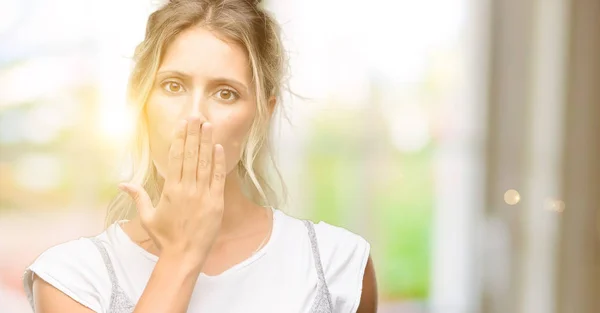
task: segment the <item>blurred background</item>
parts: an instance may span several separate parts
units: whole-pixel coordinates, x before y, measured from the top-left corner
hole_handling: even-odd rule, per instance
[[[263,0],[282,25],[291,63],[291,90],[305,98],[288,96],[283,100],[288,118],[274,126],[279,164],[290,190],[289,202],[283,209],[296,216],[338,224],[370,240],[379,282],[381,312],[435,313],[587,313],[600,312],[600,111],[600,0],[374,0],[370,1],[326,0]],[[22,290],[21,275],[28,264],[49,246],[102,231],[106,204],[117,193],[116,184],[123,179],[123,134],[126,130],[125,89],[134,47],[143,37],[146,17],[163,1],[139,0],[0,0],[0,313],[31,313]]]

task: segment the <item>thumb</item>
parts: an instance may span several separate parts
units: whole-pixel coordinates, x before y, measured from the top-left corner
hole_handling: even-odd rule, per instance
[[[152,209],[152,202],[149,196],[142,186],[126,183],[122,183],[118,185],[119,189],[126,193],[134,200],[136,208],[140,217],[145,221]]]

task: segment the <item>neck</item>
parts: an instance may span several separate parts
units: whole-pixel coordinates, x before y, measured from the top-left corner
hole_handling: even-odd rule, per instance
[[[221,230],[218,236],[226,236],[234,232],[250,216],[256,214],[257,209],[261,209],[261,207],[249,200],[243,192],[240,179],[235,170],[233,171],[227,176],[224,193],[224,209]]]

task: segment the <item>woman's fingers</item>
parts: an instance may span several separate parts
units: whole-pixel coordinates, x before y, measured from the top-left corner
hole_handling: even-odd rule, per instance
[[[183,119],[177,126],[175,133],[174,139],[172,143],[169,151],[168,162],[168,170],[166,179],[166,183],[172,183],[176,184],[180,182],[182,173],[182,168],[184,155],[184,151],[185,139],[187,132],[187,121]]]
[[[210,176],[211,172],[213,150],[212,129],[212,125],[208,122],[202,123],[201,132],[201,137],[200,150],[199,157],[197,161],[197,175],[196,173],[198,187],[204,186],[208,187],[211,180]]]
[[[149,196],[142,186],[137,185],[125,183],[120,183],[118,188],[128,194],[132,198],[134,202],[139,215],[145,223],[148,220],[152,213],[153,207],[152,202]]]
[[[223,146],[219,144],[214,146],[214,162],[211,181],[210,180],[210,184],[211,196],[222,197],[224,193],[225,182],[227,174],[226,169],[226,159]]]
[[[200,119],[197,117],[193,117],[188,121],[187,134],[185,141],[182,176],[181,182],[185,186],[196,187],[196,172],[198,164],[198,158],[200,139],[201,134],[200,129]]]
[[[168,174],[166,183],[180,183],[187,186],[196,187],[204,186],[208,187],[216,181],[224,180],[225,172],[225,157],[220,155],[223,151],[223,147],[219,145],[220,152],[217,153],[214,147],[212,137],[212,125],[208,122],[201,124],[198,117],[193,117],[188,120],[181,122],[176,131],[175,138],[170,148]],[[223,158],[219,160],[220,164],[213,164],[213,153],[215,158],[218,156]]]

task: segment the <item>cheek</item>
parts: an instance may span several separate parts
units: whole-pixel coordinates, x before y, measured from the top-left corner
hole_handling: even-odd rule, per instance
[[[175,110],[182,106],[174,105],[161,105],[157,98],[151,97],[146,107],[146,116],[150,142],[151,156],[158,171],[162,175],[168,164],[168,153],[172,139],[173,133],[179,121],[182,119],[180,110]]]

